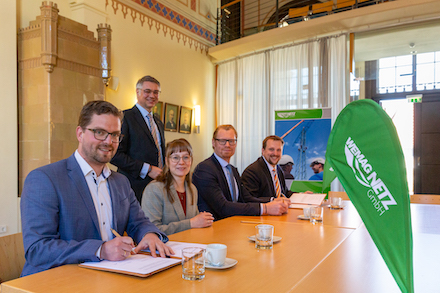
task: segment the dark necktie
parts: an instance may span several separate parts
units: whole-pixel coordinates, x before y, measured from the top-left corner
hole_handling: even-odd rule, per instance
[[[235,185],[235,181],[232,170],[232,166],[229,164],[226,166],[228,170],[229,180],[229,187],[230,189],[233,202],[236,202],[237,200]]]
[[[148,113],[147,117],[149,121],[150,127],[150,131],[151,133],[157,148],[159,153],[158,163],[158,167],[161,168],[163,167],[163,160],[160,145],[158,139],[158,131],[157,126],[151,114],[152,113]]]

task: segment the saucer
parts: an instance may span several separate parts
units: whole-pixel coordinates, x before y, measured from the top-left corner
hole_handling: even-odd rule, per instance
[[[276,243],[281,241],[282,237],[277,236],[273,236],[273,243]],[[248,239],[252,241],[255,241],[255,235],[251,235],[253,236],[248,236]]]
[[[237,260],[230,258],[226,258],[225,261],[224,265],[220,266],[215,266],[211,265],[208,261],[206,261],[205,266],[205,268],[214,269],[227,269],[232,267],[236,265],[238,262]]]
[[[309,220],[310,218],[303,215],[300,215],[296,218],[303,220]]]
[[[338,207],[334,206],[330,206],[330,209],[337,210],[338,209],[342,209],[346,206],[340,205],[342,206],[336,206]]]

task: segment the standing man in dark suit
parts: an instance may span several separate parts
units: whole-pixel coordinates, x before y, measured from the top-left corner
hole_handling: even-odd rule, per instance
[[[116,154],[110,162],[118,167],[118,172],[122,173],[128,178],[138,200],[141,201],[143,191],[147,184],[161,174],[164,160],[165,147],[164,126],[157,116],[153,116],[152,109],[157,104],[160,91],[160,82],[153,77],[149,76],[145,76],[136,83],[137,104],[132,108],[124,111],[124,115],[121,132],[124,136],[119,146]]]
[[[242,180],[244,185],[252,196],[261,198],[262,197],[270,197],[274,198],[282,196],[290,197],[293,192],[287,189],[283,172],[279,166],[277,165],[281,158],[283,149],[284,140],[277,136],[274,135],[266,137],[263,141],[262,154],[263,155],[245,169],[242,175]]]
[[[132,252],[136,240],[135,254],[148,247],[153,252],[158,251],[162,257],[172,254],[172,250],[164,244],[169,238],[161,232],[145,216],[126,177],[110,170],[107,164],[115,153],[121,137],[121,112],[113,105],[104,101],[93,101],[86,104],[82,109],[76,131],[78,142],[78,149],[68,158],[39,168],[30,172],[25,181],[21,199],[21,209],[23,240],[26,261],[21,276],[28,275],[66,264],[77,264],[82,262],[106,260],[117,261],[126,259]],[[115,237],[112,232],[112,228],[121,235],[126,231],[129,236]]]
[[[232,125],[221,125],[214,131],[212,142],[214,153],[211,157],[202,162],[196,167],[192,177],[194,185],[197,187],[199,199],[198,202],[199,212],[206,211],[211,212],[216,220],[222,219],[234,215],[282,215],[288,211],[288,200],[278,198],[271,202],[267,199],[252,197],[244,187],[242,183],[237,169],[229,163],[230,159],[235,153],[237,133]]]

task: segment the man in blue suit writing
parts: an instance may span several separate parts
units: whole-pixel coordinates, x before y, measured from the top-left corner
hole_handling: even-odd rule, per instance
[[[21,205],[22,227],[26,261],[21,276],[28,275],[66,264],[73,264],[88,261],[110,260],[115,261],[126,259],[132,252],[136,253],[143,249],[149,248],[153,252],[158,251],[161,257],[172,254],[172,250],[164,244],[168,240],[167,236],[158,230],[145,216],[126,177],[110,170],[107,165],[115,153],[121,138],[121,112],[113,105],[104,101],[92,101],[85,105],[80,114],[76,135],[79,142],[77,150],[69,158],[39,168],[31,172],[26,178],[22,194]],[[112,228],[121,236],[125,230],[129,236],[113,237]]]

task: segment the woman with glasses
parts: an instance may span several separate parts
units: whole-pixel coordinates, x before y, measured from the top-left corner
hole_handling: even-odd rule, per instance
[[[192,228],[199,228],[208,227],[212,225],[214,219],[211,213],[205,212],[199,213],[197,205],[197,189],[191,182],[190,171],[193,159],[191,146],[187,140],[183,139],[176,139],[167,144],[165,155],[165,165],[162,174],[153,181],[147,185],[143,193],[142,202],[142,208],[148,218],[163,232],[169,235]]]

